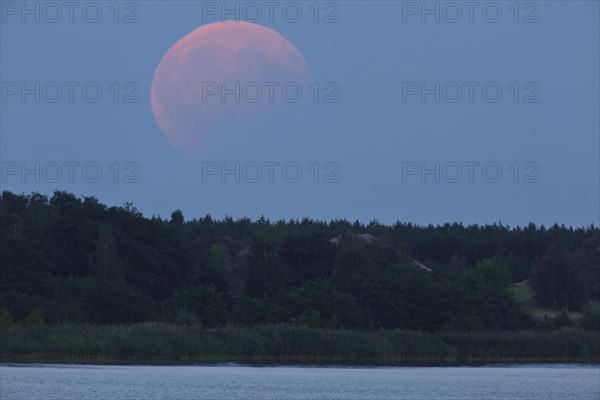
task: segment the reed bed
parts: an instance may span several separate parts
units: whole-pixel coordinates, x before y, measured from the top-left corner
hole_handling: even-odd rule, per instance
[[[473,362],[479,363],[492,362],[545,362],[554,363],[567,362],[586,363],[590,362],[595,363],[600,362],[600,332],[569,328],[554,330],[528,330],[496,332],[491,331],[483,332],[455,333],[440,335],[441,339],[460,350],[458,356],[458,362],[466,363]]]
[[[9,325],[0,326],[0,359],[4,361],[42,361],[111,363],[122,362],[147,363],[218,363],[222,362],[399,365],[422,365],[494,362],[600,362],[600,333],[574,329],[547,331],[485,332],[432,334],[424,332],[395,330],[364,331],[319,329],[287,324],[273,324],[250,327],[229,326],[214,328],[148,322],[135,324],[111,325],[72,324],[35,326]]]

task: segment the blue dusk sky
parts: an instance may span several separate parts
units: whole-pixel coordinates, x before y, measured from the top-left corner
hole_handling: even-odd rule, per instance
[[[0,0],[0,116],[2,189],[20,193],[64,191],[95,197],[111,206],[132,202],[144,215],[168,217],[174,209],[181,209],[187,220],[204,215],[278,219],[303,218],[393,222],[397,220],[423,224],[444,222],[526,224],[598,225],[600,216],[600,10],[598,1],[505,1],[487,2],[331,1],[261,2],[145,1],[24,2]],[[243,39],[217,32],[212,44],[186,68],[172,67],[163,77],[167,87],[177,77],[183,84],[161,98],[176,113],[197,92],[206,71],[227,71],[245,87],[248,74],[255,73],[263,79],[252,84],[277,81],[273,104],[257,108],[243,91],[239,102],[229,95],[190,118],[187,125],[199,145],[192,156],[184,152],[192,143],[181,137],[179,149],[157,123],[151,100],[151,90],[157,67],[170,48],[195,29],[214,23],[228,25],[237,19],[255,24]],[[292,81],[303,92],[296,103],[286,97],[281,88]],[[235,63],[222,64],[222,55],[233,48],[238,56]],[[304,60],[311,72],[291,73]],[[284,66],[288,51],[300,56]],[[199,34],[190,51],[203,40]]]

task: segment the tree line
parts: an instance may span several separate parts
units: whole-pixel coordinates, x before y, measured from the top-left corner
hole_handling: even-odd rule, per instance
[[[19,194],[4,191],[0,200],[0,322],[36,323],[79,322],[97,324],[112,324],[148,321],[214,327],[230,325],[251,326],[272,323],[291,323],[317,328],[375,329],[380,328],[435,331],[514,330],[534,327],[539,324],[521,310],[509,291],[510,284],[529,280],[538,304],[558,310],[577,311],[592,309],[600,299],[600,230],[592,225],[588,227],[543,226],[467,225],[458,223],[423,226],[400,222],[390,225],[335,220],[327,222],[308,219],[280,221],[223,218],[216,221],[208,215],[187,220],[178,209],[169,218],[145,217],[130,203],[115,208],[104,205],[94,197],[78,197],[70,193],[58,191],[49,196],[37,193]],[[586,313],[589,327],[598,329],[596,321]]]

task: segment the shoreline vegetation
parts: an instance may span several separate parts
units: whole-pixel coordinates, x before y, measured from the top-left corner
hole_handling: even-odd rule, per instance
[[[268,219],[194,217],[186,220],[181,210],[174,210],[169,218],[143,216],[130,202],[120,207],[103,205],[96,197],[79,197],[66,192],[19,194],[3,191],[0,200],[0,362],[65,362],[167,364],[212,364],[223,363],[347,365],[454,365],[512,363],[600,363],[600,229],[596,227],[537,226],[465,225],[459,222],[424,226],[398,221],[389,226],[374,220],[367,224],[340,219],[321,221],[308,218],[272,221]]]
[[[288,324],[270,324],[247,327],[228,326],[213,328],[152,322],[113,325],[65,324],[32,326],[0,324],[0,362],[42,362],[112,364],[215,364],[220,363],[350,365],[459,365],[501,363],[600,363],[600,332],[571,328],[548,330],[492,331],[470,332],[443,332],[433,333],[395,329],[365,330],[327,329]]]

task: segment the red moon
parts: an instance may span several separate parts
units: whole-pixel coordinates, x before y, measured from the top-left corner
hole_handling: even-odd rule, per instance
[[[250,130],[251,120],[279,101],[282,86],[290,82],[309,82],[312,77],[311,70],[301,54],[294,46],[276,31],[253,23],[228,21],[213,23],[199,27],[175,43],[164,56],[156,69],[151,88],[151,105],[156,122],[171,144],[184,154],[194,157],[204,153],[220,141],[230,144]]]

